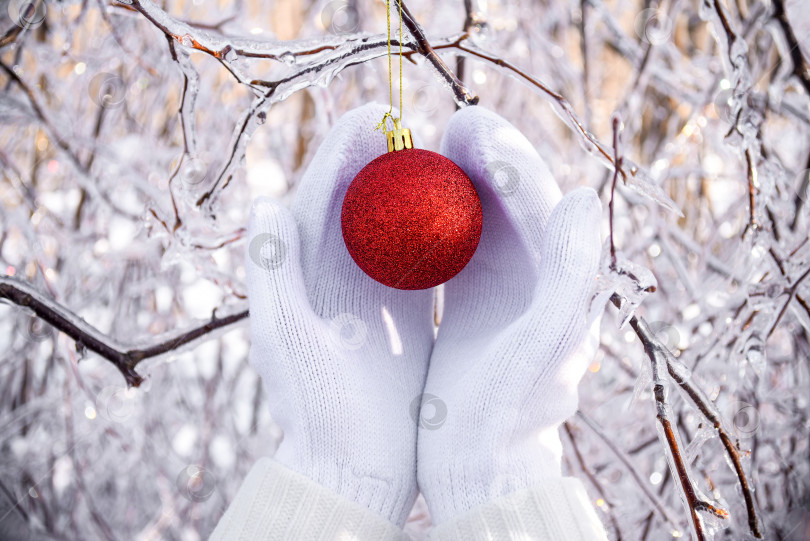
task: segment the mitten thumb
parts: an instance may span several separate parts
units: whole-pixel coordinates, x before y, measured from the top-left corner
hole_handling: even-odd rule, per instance
[[[548,223],[541,248],[540,281],[535,302],[543,304],[546,309],[553,299],[556,303],[553,311],[558,318],[569,319],[575,315],[585,317],[595,285],[594,281],[598,268],[601,250],[600,231],[601,205],[595,191],[590,188],[579,188],[566,195],[554,209]],[[547,312],[540,315],[545,320],[550,319]]]
[[[555,208],[549,220],[543,241],[540,266],[540,278],[532,308],[533,328],[542,329],[543,349],[553,353],[547,376],[566,387],[573,386],[574,390],[594,352],[591,342],[594,335],[598,338],[599,322],[590,316],[591,299],[595,290],[601,251],[600,231],[601,205],[595,191],[590,188],[580,188],[566,195]]]

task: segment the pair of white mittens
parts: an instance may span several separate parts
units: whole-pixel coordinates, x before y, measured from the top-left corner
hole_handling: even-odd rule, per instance
[[[373,129],[386,109],[375,103],[348,112],[335,124],[300,183],[291,211],[273,200],[259,199],[253,205],[248,233],[247,282],[250,307],[251,361],[265,383],[273,417],[285,433],[275,459],[288,468],[402,526],[421,488],[436,524],[483,503],[560,475],[561,446],[557,427],[577,409],[577,385],[596,349],[600,309],[590,310],[600,255],[600,203],[593,189],[578,189],[563,197],[548,168],[525,137],[501,117],[476,105],[456,112],[448,124],[440,151],[468,173],[481,199],[484,219],[480,245],[467,267],[445,285],[445,313],[434,344],[433,291],[400,291],[381,285],[364,274],[351,259],[342,239],[340,216],[343,197],[351,181],[366,164],[387,150],[384,137]]]

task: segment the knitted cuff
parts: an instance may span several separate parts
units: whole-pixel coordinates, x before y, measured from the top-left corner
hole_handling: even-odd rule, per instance
[[[495,450],[469,449],[454,456],[432,460],[420,460],[418,464],[419,487],[427,502],[433,523],[438,525],[471,509],[510,494],[536,485],[542,480],[561,478],[561,445],[556,427],[550,427],[536,433],[521,444]]]
[[[547,480],[535,487],[524,489],[475,508],[435,528],[429,537],[429,541],[523,540],[530,539],[537,541],[606,541],[607,537],[603,526],[589,500],[584,488],[578,479],[568,477]]]
[[[268,458],[261,458],[251,469],[237,494],[211,536],[210,541],[266,541],[282,539],[293,541],[323,541],[339,539],[386,541],[405,541],[409,538],[396,526],[378,514],[359,504],[338,495],[302,475],[291,470]]]
[[[321,460],[316,463],[305,463],[300,460],[300,456],[291,451],[292,446],[286,448],[283,441],[274,458],[275,462],[289,470],[303,476],[333,493],[360,505],[402,528],[405,523],[418,493],[413,466],[409,471],[401,465],[406,463],[404,459],[398,462],[396,460],[386,472],[370,471],[357,461],[349,461],[345,459]]]

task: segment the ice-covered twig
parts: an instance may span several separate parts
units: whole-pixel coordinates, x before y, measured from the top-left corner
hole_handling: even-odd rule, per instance
[[[421,27],[413,16],[403,0],[394,0],[395,9],[401,6],[403,22],[408,29],[416,44],[416,50],[426,58],[453,91],[456,102],[460,105],[474,105],[478,103],[478,97],[471,93],[452,71],[447,66],[437,54],[426,37]]]
[[[304,64],[295,72],[277,81],[253,80],[248,84],[267,88],[266,92],[258,97],[237,123],[229,156],[212,186],[197,201],[198,207],[210,202],[216,192],[227,186],[231,178],[233,165],[240,162],[238,158],[255,116],[275,102],[280,101],[292,93],[312,85],[323,79],[328,80],[347,67],[362,63],[385,54],[387,50],[386,41],[377,36],[359,34],[330,41],[253,42],[221,37],[171,17],[149,0],[133,0],[127,7],[142,14],[168,37],[184,44],[189,48],[211,55],[228,66],[230,57],[261,58],[283,61],[311,56],[313,60]],[[454,40],[444,39],[431,43],[405,4],[402,3],[403,22],[414,40],[403,40],[402,47],[410,50],[403,56],[410,57],[415,53],[424,56],[451,90],[457,103],[465,105],[475,104],[478,100],[438,56],[437,51],[454,49],[465,55],[489,62],[498,68],[507,70],[552,100],[555,110],[580,139],[585,149],[598,155],[607,166],[614,167],[613,152],[586,129],[566,98],[514,65],[467,42],[470,35],[467,31]],[[657,186],[650,184],[638,167],[625,160],[619,171],[625,183],[668,209],[679,212],[676,204]],[[240,82],[247,84],[238,73],[233,73]],[[392,45],[400,45],[392,39]]]
[[[187,156],[196,152],[196,130],[194,114],[199,87],[199,74],[194,68],[185,52],[178,54],[176,42],[168,36],[166,36],[172,58],[180,67],[183,74],[184,84],[178,112],[182,128],[184,152],[171,175],[168,182],[168,187],[176,222],[170,231],[176,231],[182,224],[173,188],[173,183],[185,161]],[[157,215],[153,210],[153,214],[168,230],[168,226]]]
[[[798,224],[799,217],[806,200],[805,194],[807,194],[810,187],[810,154],[808,154],[805,167],[805,174],[804,174],[800,185],[794,197],[794,211],[792,220],[790,226],[791,230],[795,230]]]
[[[541,81],[509,62],[467,43],[470,34],[464,33],[451,43],[443,46],[437,46],[436,49],[445,48],[455,48],[465,54],[488,62],[515,75],[524,82],[537,89],[544,95],[555,103],[569,119],[579,135],[583,137],[587,144],[592,145],[597,151],[609,164],[614,165],[612,152],[583,126],[567,99],[559,93],[552,90]],[[627,171],[621,169],[622,177],[628,175]]]
[[[665,347],[661,346],[666,356],[668,372],[670,376],[686,395],[690,402],[709,422],[717,433],[732,465],[739,482],[746,508],[749,529],[754,537],[763,538],[759,526],[753,496],[749,482],[743,468],[739,452],[737,447],[724,427],[719,413],[709,398],[684,375],[683,365],[673,358],[672,354]]]
[[[787,16],[783,0],[773,0],[774,10],[773,15],[776,19],[785,36],[787,42],[792,63],[792,72],[799,80],[808,95],[810,96],[810,69],[801,51],[801,49]]]
[[[223,317],[217,317],[215,312],[207,323],[147,346],[127,346],[104,334],[77,315],[58,303],[42,294],[29,284],[10,277],[0,277],[0,299],[5,299],[16,305],[30,309],[40,318],[75,341],[77,349],[89,349],[114,364],[123,375],[128,385],[137,387],[144,380],[134,369],[143,360],[176,350],[216,330],[231,325],[248,317],[247,309],[231,313]]]
[[[564,422],[563,427],[570,440],[576,458],[582,471],[600,495],[607,506],[608,512],[608,516],[615,533],[615,537],[616,541],[621,541],[623,538],[619,525],[614,512],[612,503],[602,485],[594,474],[587,466],[577,443],[574,431],[568,422]]]
[[[441,46],[433,46],[437,50],[447,48],[454,48],[471,57],[486,61],[503,70],[507,71],[531,87],[540,91],[541,95],[551,100],[554,111],[578,137],[584,149],[598,158],[608,167],[612,169],[616,166],[613,151],[599,140],[584,126],[568,100],[561,94],[552,90],[545,84],[508,61],[491,54],[468,42],[469,35],[465,33],[452,42]],[[659,187],[649,182],[641,168],[624,159],[618,170],[625,184],[669,210],[681,214],[676,203]]]
[[[723,9],[722,5],[715,0],[706,0],[706,4],[710,3],[716,13],[727,38],[728,46],[730,51],[733,44],[737,37]]]
[[[107,541],[116,541],[116,536],[113,529],[94,501],[96,496],[91,490],[88,490],[85,475],[85,468],[81,467],[81,462],[78,458],[76,450],[77,444],[75,432],[72,408],[72,404],[70,398],[71,393],[70,386],[66,386],[65,391],[67,395],[65,402],[65,410],[64,419],[68,453],[72,459],[73,463],[77,465],[75,469],[75,477],[78,489],[82,493],[95,529],[100,539]]]
[[[172,17],[150,0],[129,0],[122,3],[113,3],[118,7],[138,12],[166,35],[190,48],[210,55],[216,58],[226,59],[230,54],[236,57],[256,58],[283,61],[285,55],[300,56],[314,55],[325,51],[335,49],[347,39],[338,37],[332,42],[327,42],[308,40],[286,41],[268,40],[261,42],[236,38],[224,38],[214,33],[215,27],[185,22]]]
[[[614,171],[610,195],[609,208],[610,242],[611,270],[616,270],[617,266],[616,254],[614,238],[614,204],[616,184],[618,180],[619,172],[622,166],[622,160],[618,150],[618,133],[621,122],[619,116],[614,116],[612,120],[614,155]]]
[[[617,446],[611,437],[606,434],[599,424],[581,411],[577,411],[577,415],[608,447],[625,467],[661,518],[673,527],[678,526],[678,520],[668,509],[659,496],[652,492],[644,478],[640,473],[631,458],[622,450]]]
[[[297,91],[318,84],[325,84],[344,69],[384,55],[388,49],[386,40],[367,36],[362,38],[346,40],[341,46],[335,47],[332,53],[309,62],[290,75],[275,81],[251,80],[250,84],[268,89],[255,98],[248,110],[242,113],[236,124],[228,157],[211,187],[202,194],[196,202],[197,207],[212,202],[216,193],[222,190],[229,184],[235,165],[239,163],[239,158],[244,155],[246,141],[257,125],[256,119],[274,103],[282,101]],[[411,49],[405,56],[415,53],[414,45],[411,41],[402,43],[403,48]],[[391,45],[399,45],[393,39]]]
[[[756,190],[756,172],[751,149],[750,148],[745,151],[747,178],[747,184],[749,203],[749,222],[746,229],[756,230],[759,226],[756,220],[755,209],[756,200],[755,196]]]
[[[463,33],[470,34],[476,26],[480,26],[485,24],[485,19],[483,14],[474,7],[474,0],[464,0],[465,14],[465,19],[462,28]],[[465,64],[466,58],[462,55],[458,55],[456,58],[456,76],[463,82],[465,70]],[[460,107],[457,103],[457,108]]]
[[[721,519],[728,519],[728,512],[701,498],[690,476],[688,466],[681,453],[678,432],[675,425],[670,419],[671,413],[668,401],[668,393],[665,372],[669,367],[666,348],[660,344],[644,320],[636,315],[630,318],[630,324],[642,343],[651,364],[653,379],[653,391],[656,407],[656,420],[659,426],[659,436],[667,451],[672,474],[678,481],[679,491],[690,516],[690,520],[696,539],[700,541],[707,539],[702,517],[699,512],[708,512]],[[620,305],[621,301],[618,297],[614,297],[614,304]]]
[[[773,323],[767,335],[769,337],[773,334],[782,318],[790,303],[796,295],[797,289],[810,273],[810,267],[785,291],[788,293],[788,298],[783,305]]]
[[[762,534],[759,526],[750,485],[743,469],[739,453],[731,438],[724,427],[719,413],[705,394],[691,382],[684,368],[660,342],[643,319],[638,316],[632,316],[629,323],[644,347],[645,352],[653,365],[654,388],[658,410],[657,415],[667,446],[677,470],[672,472],[680,480],[685,500],[690,507],[692,518],[696,528],[702,528],[696,520],[695,511],[705,510],[719,517],[727,512],[699,499],[696,494],[678,446],[677,432],[665,415],[666,426],[660,416],[668,410],[660,408],[666,398],[663,387],[657,390],[656,375],[662,383],[662,359],[669,376],[680,387],[694,407],[709,421],[717,433],[730,460],[739,482],[746,507],[749,529],[754,537],[761,538]],[[610,300],[620,308],[623,301],[615,294]],[[704,539],[699,534],[698,539]]]
[[[19,6],[23,11],[18,14],[18,20],[14,22],[14,24],[0,36],[0,48],[4,47],[16,41],[17,37],[25,30],[29,27],[25,23],[25,21],[31,20],[39,9],[43,0],[33,0],[35,1],[22,4]]]
[[[130,213],[126,212],[114,203],[107,194],[99,190],[97,184],[90,179],[90,172],[85,164],[80,159],[77,152],[45,113],[44,110],[31,87],[12,69],[0,60],[0,70],[6,74],[25,94],[36,117],[43,126],[50,138],[65,155],[79,173],[78,180],[82,188],[96,197],[121,214],[132,217]]]

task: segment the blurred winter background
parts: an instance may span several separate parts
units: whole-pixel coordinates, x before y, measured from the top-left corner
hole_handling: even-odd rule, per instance
[[[244,276],[245,228],[250,201],[261,194],[288,200],[319,143],[338,115],[362,103],[388,100],[384,2],[352,0],[10,0],[0,9],[0,272],[0,376],[0,539],[138,540],[207,538],[257,456],[272,455],[281,436],[266,410],[267,397],[247,361]],[[604,282],[625,298],[625,314],[608,305],[602,327],[602,346],[581,386],[580,413],[562,428],[565,471],[582,479],[612,539],[688,538],[694,530],[657,430],[650,363],[635,332],[621,321],[634,307],[673,354],[668,382],[671,421],[680,434],[680,451],[696,493],[730,513],[726,519],[696,510],[706,539],[810,539],[810,300],[807,186],[810,172],[810,9],[800,0],[584,0],[443,1],[411,0],[406,3],[447,64],[485,105],[521,128],[548,163],[564,190],[588,184],[602,195],[607,235],[614,117],[620,119],[619,151],[635,174],[617,187],[614,228],[622,275],[605,269]],[[421,54],[405,62],[404,115],[420,146],[435,150],[454,107],[454,93]],[[82,329],[81,317],[118,350],[158,348],[134,369],[144,380],[131,388],[114,364],[33,314],[25,283],[39,292],[40,314],[50,311]],[[602,146],[587,140],[560,100],[521,76],[521,72],[566,99],[578,119]],[[407,528],[418,539],[430,524],[420,501]],[[190,342],[176,338],[228,315],[235,321],[200,335]],[[688,388],[701,390],[710,406],[703,411],[686,397]],[[467,59],[460,63],[456,38],[466,30]],[[504,59],[516,69],[496,64],[469,51]]]

